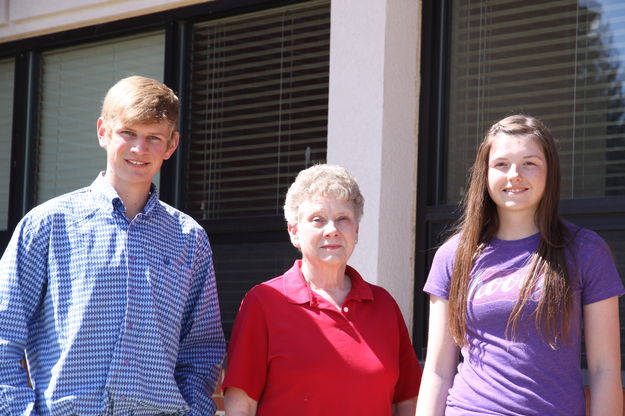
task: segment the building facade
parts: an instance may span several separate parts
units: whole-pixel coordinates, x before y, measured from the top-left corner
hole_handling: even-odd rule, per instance
[[[78,1],[0,0],[0,100],[5,111],[0,115],[0,250],[5,246],[16,223],[32,207],[56,195],[89,184],[104,164],[104,154],[96,144],[95,126],[101,98],[112,83],[126,75],[139,74],[161,79],[177,91],[182,101],[181,146],[173,159],[165,164],[158,179],[163,199],[194,216],[206,229],[212,242],[225,330],[228,334],[241,297],[252,285],[281,273],[298,255],[289,243],[280,203],[295,174],[312,163],[326,161],[345,166],[357,177],[366,200],[358,245],[351,263],[370,281],[388,289],[400,305],[421,359],[425,357],[428,301],[421,291],[433,253],[456,217],[471,160],[486,128],[494,121],[515,111],[533,114],[544,120],[560,140],[563,171],[562,213],[569,220],[598,231],[610,243],[621,273],[625,278],[625,103],[622,83],[625,77],[625,7],[617,0],[587,1],[345,0],[272,1],[268,0],[82,0]]]

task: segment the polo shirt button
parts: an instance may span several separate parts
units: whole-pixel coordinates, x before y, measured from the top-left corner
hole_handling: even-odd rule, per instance
[[[347,313],[349,310],[350,309],[346,306],[344,307],[343,308],[343,312]]]

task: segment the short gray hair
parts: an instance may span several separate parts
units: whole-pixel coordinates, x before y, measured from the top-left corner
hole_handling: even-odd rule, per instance
[[[298,213],[300,204],[316,197],[326,197],[330,195],[342,200],[352,202],[354,207],[355,220],[359,223],[364,211],[364,198],[361,193],[355,178],[344,168],[336,165],[326,164],[316,164],[309,168],[300,171],[295,180],[288,190],[285,200],[284,211],[285,218],[288,224],[295,225],[298,220]]]

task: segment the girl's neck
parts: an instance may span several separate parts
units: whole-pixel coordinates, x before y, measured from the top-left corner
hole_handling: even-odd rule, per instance
[[[501,240],[517,240],[525,238],[535,234],[539,232],[539,229],[534,220],[534,213],[525,213],[520,212],[516,213],[506,213],[503,215],[499,212],[499,227],[495,234],[495,237]]]

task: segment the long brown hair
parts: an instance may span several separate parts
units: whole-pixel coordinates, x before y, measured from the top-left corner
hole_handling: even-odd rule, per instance
[[[530,261],[529,273],[522,286],[516,303],[508,319],[506,330],[508,336],[514,339],[522,312],[538,283],[543,279],[542,293],[537,308],[534,312],[536,327],[552,348],[557,348],[559,340],[568,336],[568,322],[570,307],[570,285],[565,259],[565,230],[559,218],[560,176],[560,167],[555,140],[545,125],[536,118],[523,115],[512,115],[492,125],[478,149],[475,161],[472,167],[468,188],[462,204],[463,212],[456,229],[460,237],[455,257],[449,296],[449,325],[451,334],[458,345],[463,346],[467,344],[466,328],[468,291],[471,270],[482,249],[495,235],[499,226],[499,221],[496,206],[489,194],[487,184],[489,154],[493,138],[500,133],[516,136],[531,136],[540,146],[545,157],[547,172],[547,179],[543,195],[536,210],[535,221],[540,233],[540,242]]]

